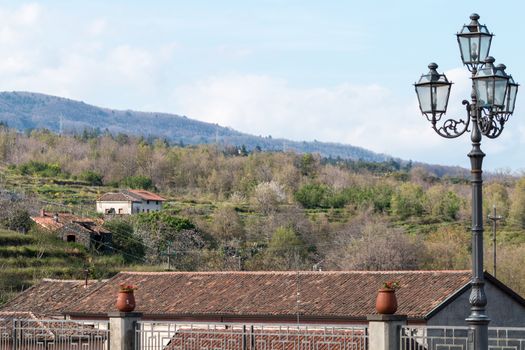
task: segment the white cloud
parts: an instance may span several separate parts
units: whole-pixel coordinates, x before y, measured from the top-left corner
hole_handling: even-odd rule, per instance
[[[172,38],[153,43],[129,42],[116,35],[107,41],[109,23],[103,18],[82,18],[83,22],[64,31],[64,23],[46,12],[46,8],[30,3],[11,10],[0,9],[0,90],[23,90],[40,92],[82,100],[97,105],[124,109],[129,108],[156,111],[166,111],[227,126],[257,135],[269,135],[299,140],[313,140],[342,142],[405,158],[438,163],[468,165],[469,139],[467,135],[458,140],[446,140],[434,134],[429,123],[419,113],[416,98],[411,85],[396,87],[404,91],[394,91],[378,84],[356,84],[348,82],[322,87],[298,87],[283,79],[274,76],[257,74],[228,74],[208,76],[210,70],[203,69],[201,80],[182,84],[197,75],[184,73],[184,64],[194,56],[184,54],[183,40],[171,43]],[[496,141],[484,142],[483,149],[492,156],[487,158],[487,164],[493,162],[492,168],[504,166],[511,152],[516,157],[525,150],[525,118],[519,118],[521,102],[518,98],[517,114],[510,122],[502,137]],[[453,84],[448,116],[463,119],[466,113],[460,101],[470,96],[470,79],[467,70],[458,68],[445,72]],[[198,53],[226,57],[233,60],[253,55],[252,51],[232,45],[217,45]],[[56,39],[47,42],[47,37]]]
[[[94,20],[89,24],[87,29],[87,33],[92,36],[98,36],[104,33],[106,30],[108,26],[107,20],[103,18],[99,18]]]
[[[38,19],[41,11],[40,5],[36,3],[32,3],[30,4],[26,4],[21,6],[13,15],[15,23],[23,25],[31,25],[35,23]]]
[[[427,122],[419,115],[415,98],[409,101],[399,100],[393,92],[379,85],[359,85],[344,83],[328,88],[298,88],[291,86],[284,80],[260,75],[231,75],[207,79],[178,89],[174,95],[177,111],[193,118],[233,127],[244,132],[302,140],[314,140],[340,142],[361,146],[380,152],[385,152],[393,155],[414,154],[414,145],[418,145],[418,150],[430,149],[440,144],[439,138],[434,135]]]
[[[0,75],[0,90],[20,90],[40,92],[82,100],[95,104],[116,108],[136,108],[158,98],[159,82],[162,78],[162,70],[176,52],[176,46],[172,43],[145,48],[125,43],[108,45],[102,37],[107,28],[106,19],[86,19],[85,23],[72,28],[68,33],[63,32],[62,24],[57,26],[57,19],[41,16],[45,9],[36,4],[29,4],[10,10],[0,7]],[[59,43],[58,47],[49,41],[43,40],[43,35],[52,37]]]
[[[397,95],[406,96],[405,91],[399,94],[377,84],[361,85],[345,83],[325,88],[300,88],[292,86],[285,80],[262,75],[227,75],[202,80],[179,88],[174,92],[175,110],[190,117],[227,126],[256,135],[269,135],[298,140],[314,140],[340,142],[359,146],[406,159],[412,159],[431,163],[470,166],[466,155],[470,150],[470,138],[468,133],[457,139],[446,139],[439,136],[432,130],[429,122],[420,114],[415,93],[408,99],[399,99]],[[510,152],[518,154],[523,151],[517,143],[524,140],[525,129],[521,120],[511,120],[512,124],[498,140],[483,139],[483,148],[489,156],[486,162],[488,168],[493,169],[505,166]],[[454,82],[449,103],[449,111],[444,118],[467,119],[465,107],[460,103],[464,99],[470,99],[471,83],[468,73],[461,69],[453,69],[445,73]]]
[[[23,5],[14,10],[0,9],[0,43],[3,45],[17,45],[31,33],[38,22],[42,11],[40,5],[34,3]]]

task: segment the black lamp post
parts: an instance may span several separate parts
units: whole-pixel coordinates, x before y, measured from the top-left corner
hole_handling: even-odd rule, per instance
[[[472,268],[471,291],[469,299],[471,312],[466,320],[469,326],[469,340],[473,350],[488,350],[488,324],[490,320],[485,311],[487,300],[484,289],[483,260],[483,226],[482,203],[482,162],[485,155],[481,150],[480,146],[482,135],[491,138],[497,138],[501,133],[509,117],[513,114],[518,87],[511,76],[506,74],[504,65],[494,66],[495,59],[489,55],[492,36],[486,26],[478,24],[479,15],[472,13],[470,24],[464,25],[457,37],[463,63],[472,74],[472,86],[471,101],[463,100],[467,112],[465,119],[446,119],[442,118],[446,112],[451,85],[445,75],[437,72],[438,65],[434,63],[429,64],[430,73],[422,75],[415,87],[421,111],[431,123],[434,130],[441,136],[447,138],[456,138],[468,131],[471,133],[472,149],[468,155],[471,163],[472,207]]]

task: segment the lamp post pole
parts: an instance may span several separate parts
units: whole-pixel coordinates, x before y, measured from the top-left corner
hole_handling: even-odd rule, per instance
[[[482,164],[485,155],[480,148],[482,136],[492,139],[497,138],[502,132],[505,124],[513,113],[518,87],[511,76],[505,73],[506,66],[502,64],[494,66],[495,59],[488,55],[493,34],[489,32],[486,26],[478,23],[479,15],[472,13],[470,23],[463,26],[462,30],[457,36],[463,63],[472,74],[472,86],[471,101],[463,100],[466,110],[466,119],[445,118],[452,83],[444,75],[437,72],[438,65],[434,63],[429,64],[430,71],[422,76],[415,86],[421,112],[427,119],[436,133],[444,138],[456,138],[470,130],[472,148],[468,155],[471,165],[472,209],[472,267],[471,290],[469,298],[470,314],[466,319],[469,329],[469,350],[488,350],[488,325],[490,320],[486,313],[487,299],[484,288],[485,283],[484,274],[482,192]]]
[[[478,123],[478,117],[481,113],[480,109],[475,107],[471,109],[472,128],[471,135],[472,149],[468,155],[470,159],[471,167],[472,205],[472,269],[471,292],[469,297],[470,307],[470,314],[466,320],[471,334],[468,339],[472,341],[472,350],[488,350],[488,325],[490,320],[486,313],[487,298],[484,289],[485,282],[483,272],[483,234],[484,230],[483,226],[482,201],[482,163],[485,155],[482,151],[480,147],[482,136]],[[473,87],[472,100],[472,106],[476,106],[477,96]]]

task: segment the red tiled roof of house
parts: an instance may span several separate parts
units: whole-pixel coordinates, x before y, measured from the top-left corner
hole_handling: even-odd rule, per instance
[[[140,201],[140,199],[125,193],[119,192],[108,192],[99,197],[96,201],[121,202],[126,202],[130,201],[135,202]]]
[[[165,201],[166,199],[154,193],[144,190],[128,190],[123,193],[128,193],[132,195],[136,195],[137,196],[143,200],[162,201]]]
[[[30,319],[37,320],[38,318],[35,314],[31,312],[9,311],[0,311],[0,323],[6,325],[4,324],[9,323],[16,319]]]
[[[78,225],[77,229],[82,231],[93,232],[99,234],[106,234],[111,233],[103,227],[104,221],[101,219],[96,218],[94,219],[82,217],[71,213],[55,213],[43,212],[44,215],[32,217],[31,218],[35,223],[44,228],[51,231],[55,231],[60,229],[67,225]]]
[[[45,217],[40,216],[36,217],[31,217],[32,220],[41,227],[51,231],[55,231],[63,227],[65,223],[61,223],[56,221],[51,217]]]
[[[32,313],[49,317],[63,317],[62,312],[68,304],[77,300],[91,292],[95,287],[103,282],[88,280],[88,284],[85,288],[85,281],[77,280],[65,280],[43,279],[41,282],[27,289],[5,304],[0,307],[0,312],[5,315],[10,312],[13,313]]]
[[[333,328],[329,329],[315,328],[294,329],[281,326],[276,327],[268,326],[266,327],[249,331],[250,341],[254,344],[282,344],[286,343],[289,346],[282,346],[282,349],[330,349],[329,344],[333,345],[333,348],[341,348],[344,343],[344,348],[351,349],[361,349],[366,348],[366,341],[364,329],[342,329]],[[192,348],[197,344],[204,349],[216,348],[215,344],[236,344],[230,348],[241,348],[241,344],[246,341],[246,329],[236,327],[215,325],[211,327],[204,324],[200,329],[197,323],[188,328],[181,326],[177,327],[177,331],[172,335],[170,340],[163,350],[174,350]]]
[[[345,272],[155,272],[121,272],[105,283],[98,286],[67,307],[65,312],[76,314],[97,315],[115,311],[115,300],[120,284],[129,284],[137,286],[135,293],[137,306],[136,311],[149,315],[170,317],[189,316],[262,316],[293,317],[298,313],[304,317],[363,319],[368,315],[375,313],[375,295],[385,281],[399,281],[401,287],[397,292],[399,308],[397,313],[405,314],[414,319],[422,319],[447,299],[468,285],[470,278],[470,271],[387,271],[377,272],[349,271]],[[299,294],[299,303],[297,303],[297,290]]]

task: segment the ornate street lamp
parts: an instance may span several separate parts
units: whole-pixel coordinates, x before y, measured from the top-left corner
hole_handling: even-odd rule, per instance
[[[485,25],[480,25],[478,21],[479,15],[474,13],[470,17],[471,21],[468,25],[464,25],[460,33],[457,34],[457,38],[460,50],[462,60],[469,70],[476,69],[483,64],[485,59],[489,54],[491,42],[493,35],[490,33]]]
[[[490,320],[486,313],[487,300],[484,289],[483,260],[483,226],[482,203],[482,162],[485,155],[481,150],[480,146],[482,135],[491,138],[497,138],[502,132],[505,124],[513,113],[518,87],[513,78],[505,72],[505,65],[494,66],[495,59],[489,55],[492,36],[486,26],[478,23],[479,15],[472,13],[470,24],[464,25],[457,37],[463,63],[472,74],[472,86],[471,101],[463,100],[466,110],[466,119],[443,119],[447,108],[451,85],[445,75],[437,72],[438,65],[434,63],[429,64],[430,73],[422,75],[415,86],[421,111],[431,123],[434,130],[441,136],[447,138],[457,138],[469,130],[471,134],[472,149],[468,155],[471,163],[472,207],[472,268],[471,291],[469,299],[471,312],[466,319],[469,326],[469,340],[472,345],[471,349],[488,350],[488,324]]]

